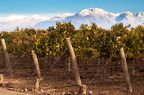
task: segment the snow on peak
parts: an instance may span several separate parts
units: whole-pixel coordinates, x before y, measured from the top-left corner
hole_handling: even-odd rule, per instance
[[[100,14],[98,15],[103,14],[108,14],[108,12],[102,9],[98,8],[90,8],[82,10],[78,13],[77,14],[84,16],[96,14]]]
[[[134,14],[139,17],[144,17],[144,12],[140,12],[138,13]]]
[[[81,10],[81,11],[71,16],[64,17],[63,19],[51,19],[47,21],[38,23],[37,22],[36,27],[41,28],[47,28],[49,26],[55,26],[56,21],[63,22],[67,22],[71,21],[73,25],[77,28],[82,24],[87,24],[89,25],[94,22],[99,26],[105,28],[109,28],[107,29],[111,28],[111,26],[117,23],[124,23],[122,24],[127,25],[131,24],[132,28],[134,25],[134,27],[138,25],[142,25],[140,24],[144,23],[144,13],[138,13],[139,16],[137,17],[134,13],[127,11],[125,11],[121,13],[112,13],[99,8],[89,8],[87,9]]]
[[[128,16],[132,17],[134,14],[129,11],[124,11],[126,12],[122,12],[121,15],[125,16],[123,17],[128,17]]]
[[[121,21],[125,19],[130,19],[134,18],[134,13],[133,13],[129,11],[125,11],[123,12],[118,14],[116,18],[116,21]]]

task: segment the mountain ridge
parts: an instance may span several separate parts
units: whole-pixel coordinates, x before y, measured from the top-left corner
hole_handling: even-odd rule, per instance
[[[109,12],[99,8],[90,8],[82,10],[75,14],[71,16],[66,17],[62,19],[57,20],[57,21],[62,22],[67,22],[71,21],[73,25],[77,28],[82,24],[86,24],[90,25],[91,23],[95,23],[99,26],[103,28],[110,29],[112,25],[119,23],[123,23],[125,25],[131,25],[131,27],[135,27],[139,25],[142,25],[144,22],[144,12],[135,13],[129,12],[131,11],[126,11],[119,13],[115,13]],[[49,20],[47,21],[38,23],[34,26],[37,28],[46,28],[49,26],[55,26],[56,21],[55,23],[53,20],[50,20],[50,23]],[[45,23],[45,26],[48,26],[46,27],[42,27]]]
[[[69,13],[61,14],[57,16],[50,18],[46,16],[35,15],[29,16],[17,16],[13,15],[8,17],[5,17],[1,18],[0,16],[0,31],[11,31],[15,29],[16,29],[17,26],[21,28],[29,28],[44,29],[48,28],[50,26],[55,26],[57,21],[62,22],[67,22],[71,21],[72,23],[76,28],[77,29],[79,28],[81,24],[86,24],[90,25],[91,23],[95,23],[100,27],[108,29],[110,29],[112,25],[119,23],[123,23],[125,25],[131,25],[131,27],[135,27],[139,25],[143,25],[144,23],[144,12],[142,12],[134,13],[129,11],[125,11],[120,13],[115,13],[109,12],[105,10],[98,8],[89,8],[81,10],[80,11],[74,14]]]

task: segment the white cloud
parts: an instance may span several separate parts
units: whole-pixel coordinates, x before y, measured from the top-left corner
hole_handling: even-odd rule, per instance
[[[51,13],[49,14],[38,14],[24,15],[14,14],[2,16],[0,16],[0,31],[6,31],[4,30],[8,31],[6,30],[12,30],[16,29],[17,25],[19,27],[24,27],[22,28],[28,27],[32,27],[37,23],[43,21],[48,20],[53,17],[57,16],[58,17],[64,17],[69,16],[74,14],[70,13]]]
[[[31,16],[27,15],[9,15],[11,16],[1,17],[0,18],[0,22],[5,21],[9,21],[22,20],[45,20],[50,18],[48,16],[34,15],[29,15]]]
[[[43,16],[39,15],[8,15],[10,16],[0,17],[0,30],[3,31],[8,30],[12,30],[16,29],[17,25],[19,27],[24,27],[22,28],[29,27],[34,27],[32,26],[41,21],[43,21],[49,19],[49,18],[50,17],[46,16],[41,15]]]
[[[60,13],[62,14],[57,14],[58,18],[59,17],[66,18],[64,17],[75,15],[72,13]]]

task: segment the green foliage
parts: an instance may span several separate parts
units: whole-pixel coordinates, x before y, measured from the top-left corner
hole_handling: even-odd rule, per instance
[[[21,29],[17,28],[15,31],[11,32],[1,32],[0,38],[4,38],[6,41],[7,47],[9,52],[14,53],[12,54],[20,55],[24,53],[31,54],[31,50],[34,49],[38,56],[60,56],[64,51],[66,55],[68,54],[68,50],[65,42],[65,38],[70,37],[73,46],[75,51],[78,56],[89,57],[107,57],[105,58],[112,57],[117,57],[119,52],[119,49],[123,46],[125,50],[126,56],[130,58],[135,57],[144,57],[144,26],[139,26],[135,28],[129,29],[121,24],[117,24],[113,26],[110,30],[103,29],[99,27],[94,23],[93,23],[89,26],[85,24],[82,24],[78,30],[75,30],[75,27],[70,23],[72,22],[64,23],[57,22],[56,27],[49,27],[48,29],[44,30],[39,30],[31,29],[25,28],[27,29]]]

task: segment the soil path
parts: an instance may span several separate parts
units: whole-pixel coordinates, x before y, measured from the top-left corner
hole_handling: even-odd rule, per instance
[[[0,95],[30,95],[32,94],[22,93],[16,92],[7,90],[0,88]]]

